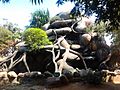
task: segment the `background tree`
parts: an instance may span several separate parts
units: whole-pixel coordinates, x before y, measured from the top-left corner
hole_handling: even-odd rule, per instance
[[[38,28],[42,28],[40,27],[42,26],[48,22],[49,20],[49,11],[48,10],[46,11],[42,10],[44,11],[40,10],[38,10],[33,13],[31,15],[30,25],[26,27],[30,28],[28,27],[32,28],[33,27],[36,28],[34,27]]]
[[[36,4],[39,3],[37,4],[43,3],[43,0],[29,0],[33,3]],[[0,0],[1,1],[4,3],[7,3],[11,1],[12,0]]]
[[[96,23],[92,26],[87,28],[86,30],[89,32],[94,31],[98,32],[99,35],[104,36],[105,36],[105,33],[107,33],[106,30],[107,24],[102,21],[98,23]]]
[[[7,3],[11,0],[0,0],[1,1],[4,3]]]
[[[12,38],[10,37],[14,34],[12,32],[7,29],[3,28],[5,27],[0,27],[0,51],[6,48],[6,46],[7,48],[9,43],[10,45],[9,40],[11,43]]]
[[[30,0],[33,4],[37,4],[38,2],[38,4],[43,3],[43,0]]]
[[[113,41],[112,42],[112,46],[116,45],[116,46],[120,47],[120,30],[113,30],[112,35],[111,33]]]
[[[8,30],[14,34],[10,35],[10,36],[13,40],[14,42],[15,40],[16,39],[20,39],[21,37],[22,31],[24,31],[17,26],[19,25],[15,23],[15,24],[11,22],[10,22],[6,19],[4,20],[6,20],[4,24],[2,26],[3,28]]]

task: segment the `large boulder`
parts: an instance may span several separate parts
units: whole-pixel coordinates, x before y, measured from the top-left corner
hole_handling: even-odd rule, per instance
[[[18,77],[16,73],[14,71],[10,71],[9,73],[8,71],[8,75],[7,73],[9,80],[9,82],[13,84],[19,84],[18,80],[17,82],[17,77]]]
[[[0,85],[4,85],[9,83],[9,79],[7,75],[7,72],[5,70],[4,72],[0,72]]]

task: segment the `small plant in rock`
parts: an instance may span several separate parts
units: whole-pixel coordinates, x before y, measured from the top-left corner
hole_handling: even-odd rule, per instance
[[[34,51],[39,49],[44,48],[45,45],[49,45],[53,43],[50,41],[49,40],[47,35],[45,31],[39,28],[28,28],[24,33],[23,35],[25,43],[28,44],[29,48],[30,51]]]

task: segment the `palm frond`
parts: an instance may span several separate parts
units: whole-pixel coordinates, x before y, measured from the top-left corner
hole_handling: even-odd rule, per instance
[[[36,4],[34,5],[38,4],[43,3],[43,0],[29,0],[33,3],[31,4]]]
[[[1,3],[7,3],[11,0],[0,0],[1,1],[3,2]]]

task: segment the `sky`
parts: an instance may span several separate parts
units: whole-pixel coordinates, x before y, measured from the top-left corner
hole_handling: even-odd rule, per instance
[[[22,29],[24,29],[24,26],[29,25],[29,21],[31,17],[31,13],[32,13],[37,10],[46,10],[48,9],[50,13],[50,17],[52,17],[56,15],[58,13],[64,11],[69,11],[73,8],[74,4],[70,2],[63,4],[65,5],[60,5],[58,8],[56,2],[58,0],[44,0],[43,4],[37,5],[32,4],[30,1],[31,0],[12,0],[8,3],[4,4],[1,2],[0,3],[0,23],[4,23],[6,22],[5,18],[6,19],[14,24],[14,23],[18,24],[18,26]],[[4,18],[4,22],[3,20]]]

